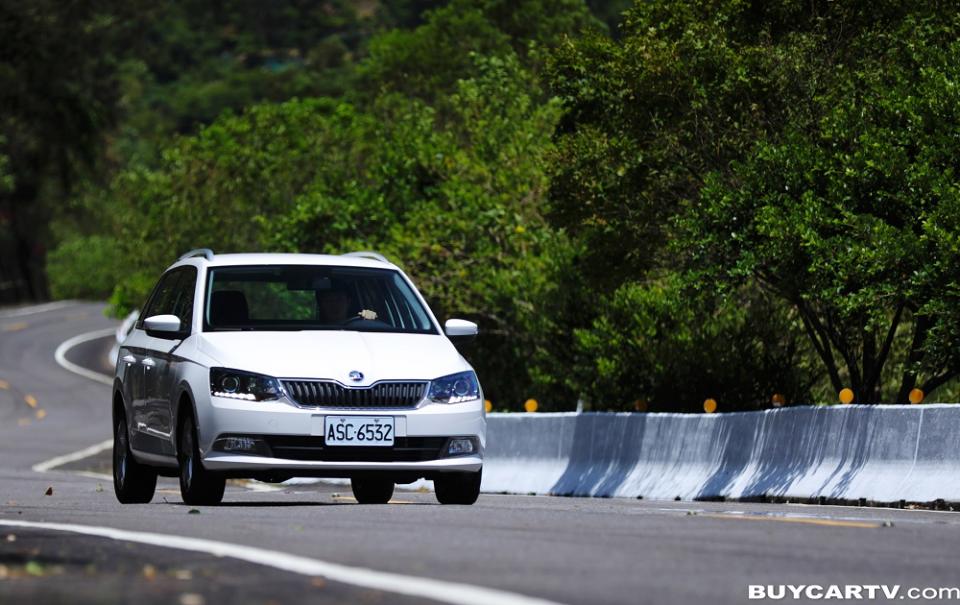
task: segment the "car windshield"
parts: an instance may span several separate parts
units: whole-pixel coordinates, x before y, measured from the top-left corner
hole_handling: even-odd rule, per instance
[[[406,281],[394,270],[331,266],[235,266],[210,268],[204,322],[204,330],[339,330],[411,333],[437,333],[424,306]]]

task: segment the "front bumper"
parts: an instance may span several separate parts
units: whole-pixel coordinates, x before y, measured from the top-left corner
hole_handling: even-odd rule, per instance
[[[287,401],[255,402],[207,396],[198,397],[197,408],[200,449],[204,467],[211,470],[222,471],[232,476],[261,476],[265,475],[346,477],[361,473],[393,473],[427,478],[445,472],[473,472],[481,470],[485,439],[485,412],[482,400],[453,404],[426,403],[411,409],[360,409],[304,408]],[[214,440],[225,435],[252,435],[268,439],[307,442],[323,446],[323,420],[325,416],[390,416],[394,418],[395,435],[398,449],[405,443],[444,440],[451,437],[473,437],[478,445],[477,452],[466,455],[446,456],[439,446],[436,456],[419,456],[411,458],[398,455],[395,459],[381,455],[393,448],[377,448],[375,459],[369,459],[369,448],[338,447],[332,459],[306,459],[302,456],[285,458],[275,456],[273,447],[266,456],[213,450]],[[358,453],[355,460],[350,459],[354,450]],[[320,455],[306,458],[330,458]]]
[[[305,461],[212,452],[204,458],[204,467],[210,470],[223,471],[239,476],[248,473],[252,476],[276,474],[281,478],[289,476],[346,477],[362,473],[377,474],[396,474],[409,475],[413,478],[429,477],[446,472],[476,472],[482,469],[482,458],[478,456],[463,456],[426,461],[410,462],[357,462]]]

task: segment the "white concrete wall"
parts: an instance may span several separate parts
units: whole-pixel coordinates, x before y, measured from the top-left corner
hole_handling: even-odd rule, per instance
[[[960,405],[935,404],[916,406],[851,406],[801,407],[728,414],[490,414],[483,484],[485,492],[497,492],[592,496],[642,497],[651,499],[744,498],[765,496],[797,498],[864,499],[881,502],[906,501],[960,500]]]

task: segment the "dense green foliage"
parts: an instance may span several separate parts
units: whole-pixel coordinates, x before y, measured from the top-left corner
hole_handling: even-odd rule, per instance
[[[469,353],[496,408],[516,409],[531,395],[546,409],[572,409],[578,400],[595,409],[698,410],[706,397],[718,399],[721,410],[764,408],[776,392],[792,404],[834,400],[837,389],[851,385],[861,402],[904,402],[911,387],[951,394],[960,368],[958,285],[960,234],[956,162],[960,129],[960,10],[948,3],[835,0],[646,0],[635,2],[561,0],[325,3],[185,2],[140,11],[146,34],[133,45],[120,45],[133,19],[123,8],[90,0],[69,10],[43,5],[57,17],[43,22],[25,7],[3,9],[47,32],[53,52],[67,52],[66,19],[87,23],[99,55],[76,52],[54,78],[78,98],[61,139],[43,139],[53,114],[5,111],[0,149],[0,193],[8,207],[39,207],[41,220],[57,209],[52,227],[22,233],[59,244],[46,265],[55,296],[110,297],[116,314],[139,305],[160,271],[184,249],[308,251],[380,250],[409,272],[442,319],[460,315],[480,322],[482,335]],[[39,53],[0,73],[0,85],[45,64]],[[20,106],[45,90],[15,89]],[[51,178],[60,163],[68,178]]]
[[[940,310],[956,303],[957,263],[948,252],[954,240],[958,202],[955,166],[960,148],[956,135],[960,115],[958,27],[960,20],[911,15],[890,32],[862,32],[849,42],[856,52],[843,67],[823,70],[832,86],[807,101],[818,118],[814,123],[790,123],[775,140],[761,142],[727,173],[712,172],[701,192],[701,201],[686,216],[692,261],[711,278],[751,276],[796,307],[837,391],[846,383],[841,368],[860,401],[893,400],[904,403],[915,384],[928,392],[953,377],[958,367],[954,344],[958,326]],[[894,380],[885,380],[886,362],[895,346],[910,360]]]
[[[955,314],[946,312],[956,299],[956,252],[947,252],[954,237],[957,100],[956,9],[899,2],[750,2],[732,1],[640,2],[628,13],[621,43],[596,35],[561,46],[550,63],[549,78],[568,107],[560,127],[558,172],[552,184],[553,219],[587,241],[593,284],[622,306],[626,293],[647,292],[674,272],[692,292],[738,306],[754,342],[771,348],[761,359],[792,359],[799,331],[807,334],[807,358],[817,359],[831,391],[851,385],[859,402],[904,401],[914,385],[930,392],[957,375]],[[634,332],[657,330],[659,317],[681,318],[680,325],[693,325],[699,339],[720,330],[729,351],[736,347],[739,332],[723,313],[688,315],[672,310],[648,314],[643,296],[632,301]],[[604,336],[605,317],[585,343],[596,351],[588,357],[599,375],[625,373],[632,362],[596,352],[597,344],[632,331],[624,324]],[[743,354],[754,375],[780,379],[767,385],[782,391],[805,383],[800,362],[771,368]],[[749,302],[763,296],[776,298],[791,309],[778,344],[765,335],[777,316]],[[721,364],[695,372],[701,378],[719,370],[729,384],[745,384]],[[659,377],[676,388],[690,384],[667,369]],[[684,332],[673,327],[670,338],[639,340],[661,345]],[[635,392],[649,394],[651,386],[636,379]],[[658,294],[657,305],[666,305],[670,297]],[[605,270],[616,262],[622,271]]]

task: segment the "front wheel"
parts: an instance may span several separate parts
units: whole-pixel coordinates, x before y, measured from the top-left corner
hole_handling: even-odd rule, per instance
[[[442,504],[449,504],[472,505],[477,501],[480,491],[482,471],[477,472],[455,473],[443,474],[434,479],[434,484],[437,500]]]
[[[157,473],[149,467],[139,463],[133,457],[130,451],[129,440],[124,413],[119,413],[115,425],[113,448],[113,476],[115,492],[118,501],[124,504],[149,503],[154,495],[157,478]]]
[[[208,471],[203,468],[199,451],[197,433],[195,423],[191,414],[187,414],[181,423],[178,439],[179,478],[181,495],[184,502],[189,505],[215,505],[221,502],[224,494],[225,486],[225,476]]]
[[[351,486],[355,499],[361,504],[384,504],[388,503],[392,496],[394,491],[394,482],[388,479],[368,478],[353,478],[351,481]]]

